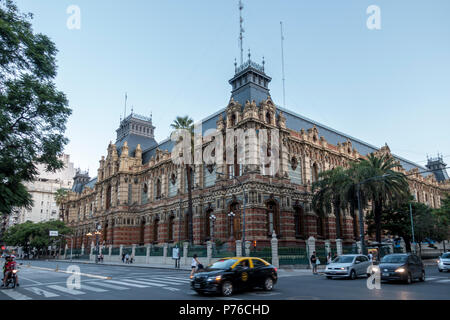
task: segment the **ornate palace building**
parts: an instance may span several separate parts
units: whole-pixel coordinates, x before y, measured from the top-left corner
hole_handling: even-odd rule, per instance
[[[197,164],[192,166],[193,239],[195,244],[202,244],[214,237],[225,242],[231,239],[243,239],[243,200],[241,184],[228,175],[237,176],[245,188],[245,239],[268,245],[273,230],[283,246],[294,245],[312,236],[319,240],[340,238],[347,242],[359,239],[358,216],[356,211],[346,210],[340,215],[341,223],[336,224],[336,217],[332,211],[322,215],[312,211],[312,183],[317,180],[320,172],[339,166],[345,167],[370,153],[391,153],[388,145],[377,148],[276,105],[270,96],[269,89],[270,77],[265,73],[264,66],[254,63],[250,59],[239,67],[235,66],[235,76],[229,81],[233,90],[228,105],[202,121],[202,131],[215,129],[222,133],[225,142],[227,129],[265,129],[278,132],[279,146],[278,160],[280,170],[274,175],[266,175],[266,166],[217,164],[213,165]],[[61,206],[61,218],[75,230],[74,247],[88,246],[87,232],[92,232],[99,223],[102,227],[102,240],[107,245],[136,245],[169,243],[187,240],[189,232],[187,180],[185,166],[176,165],[170,158],[175,144],[170,139],[157,143],[154,138],[153,119],[133,114],[121,121],[117,134],[117,141],[108,145],[106,157],[101,158],[97,178],[91,179],[86,173],[78,172],[74,179],[74,186]],[[435,208],[440,206],[441,197],[450,189],[449,180],[441,158],[430,164],[439,169],[436,173],[420,173],[428,169],[405,159],[393,155],[402,167],[401,171],[407,173],[411,192],[417,200]],[[209,136],[205,136],[202,142],[202,149],[207,148],[214,140]],[[256,141],[245,139],[245,150],[251,150]],[[216,216],[215,224],[211,225],[210,215]]]

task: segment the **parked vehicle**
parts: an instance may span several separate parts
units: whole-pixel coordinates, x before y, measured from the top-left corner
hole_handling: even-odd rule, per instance
[[[204,269],[204,272],[196,273],[191,280],[191,288],[200,294],[205,293],[220,293],[225,296],[231,296],[235,291],[252,289],[256,287],[261,287],[267,291],[271,291],[274,285],[277,281],[277,268],[266,261],[260,258],[244,257],[235,257],[221,259],[213,264]]]
[[[409,284],[411,284],[415,279],[419,279],[421,281],[425,281],[425,269],[422,261],[417,255],[410,253],[406,253],[402,254],[391,254],[387,255],[382,258],[378,267],[381,274],[381,280],[388,281],[396,280],[403,281]]]
[[[364,255],[354,254],[346,254],[337,257],[331,263],[327,265],[325,270],[325,274],[328,279],[332,279],[334,277],[342,277],[346,278],[355,279],[359,276],[364,275],[370,276],[370,272],[368,272],[369,267],[372,266],[372,261],[370,261],[368,257]]]
[[[439,272],[445,271],[449,271],[450,269],[450,252],[445,252],[447,253],[443,253],[438,259],[438,268]]]

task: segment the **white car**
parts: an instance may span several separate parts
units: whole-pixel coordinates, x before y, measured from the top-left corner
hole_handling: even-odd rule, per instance
[[[354,254],[347,254],[336,257],[331,263],[327,265],[325,270],[325,274],[328,279],[335,277],[343,277],[352,279],[356,279],[357,277],[362,275],[366,276],[370,276],[370,272],[368,272],[368,268],[372,265],[372,261],[370,261],[368,257],[364,255]]]
[[[443,253],[438,259],[438,266],[439,272],[446,271],[450,270],[450,252],[445,252],[447,253]]]

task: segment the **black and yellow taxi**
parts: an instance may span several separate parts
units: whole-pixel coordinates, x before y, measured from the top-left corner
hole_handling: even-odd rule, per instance
[[[235,291],[247,290],[260,287],[267,291],[271,291],[278,280],[277,273],[277,268],[261,258],[247,257],[230,257],[221,259],[206,268],[204,272],[197,272],[191,280],[191,288],[198,293],[219,293],[225,296],[231,296]]]

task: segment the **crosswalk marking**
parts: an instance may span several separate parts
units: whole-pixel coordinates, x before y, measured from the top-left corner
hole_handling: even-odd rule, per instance
[[[132,283],[125,282],[113,280],[107,280],[109,284],[110,283],[114,283],[116,284],[128,286],[140,288],[144,288],[148,287],[147,285],[143,285]]]
[[[85,284],[81,284],[81,289],[95,292],[107,292],[108,290],[103,289],[90,286],[89,286]]]
[[[450,282],[450,279],[446,279],[444,280],[440,280],[434,282],[441,283],[446,283]]]
[[[124,287],[123,287],[107,283],[106,283],[102,281],[97,281],[99,282],[95,282],[95,285],[97,285],[111,289],[118,290],[127,290],[130,288]]]
[[[5,289],[5,290],[0,291],[2,292],[6,295],[10,297],[15,300],[29,300],[33,299],[29,297],[14,290]]]
[[[184,283],[173,281],[175,280],[168,280],[150,279],[137,279],[140,280],[144,280],[144,281],[152,283],[152,282],[161,283],[165,285],[183,285]]]
[[[158,282],[153,282],[148,280],[142,279],[138,279],[134,280],[127,280],[135,283],[143,283],[147,285],[155,286],[159,287],[163,287],[167,286],[166,284],[156,283]]]
[[[85,294],[85,292],[74,289],[69,289],[69,288],[57,285],[51,285],[46,287],[66,293],[68,293],[72,295],[80,295]]]
[[[189,283],[190,281],[190,279],[178,278],[174,277],[170,277],[166,276],[167,277],[163,277],[160,279],[168,279],[170,281],[176,281],[180,282]]]
[[[41,295],[45,297],[46,298],[58,297],[59,295],[45,290],[37,287],[26,287],[28,288],[23,288],[37,295]]]

